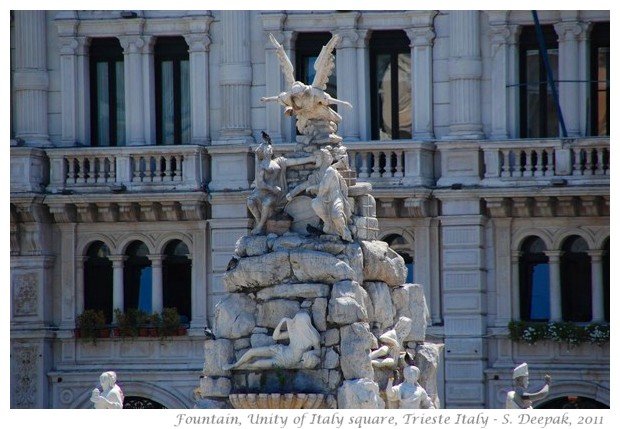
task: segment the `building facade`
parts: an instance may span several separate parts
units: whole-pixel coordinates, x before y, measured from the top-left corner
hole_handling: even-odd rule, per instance
[[[441,401],[445,408],[502,408],[515,365],[528,361],[533,382],[549,371],[555,383],[543,406],[609,407],[609,344],[571,344],[550,340],[529,344],[510,337],[511,322],[558,322],[555,327],[609,327],[610,237],[609,11],[428,11],[11,11],[10,274],[11,408],[88,408],[90,391],[102,370],[115,370],[127,398],[136,406],[191,407],[204,361],[204,333],[224,292],[221,280],[238,239],[252,227],[245,201],[255,174],[253,150],[263,131],[269,133],[277,151],[284,153],[296,144],[295,124],[277,103],[262,103],[260,97],[280,94],[285,85],[270,33],[285,47],[299,80],[311,82],[313,61],[333,33],[342,36],[328,93],[355,106],[352,110],[338,109],[343,118],[339,131],[359,180],[372,183],[381,237],[406,259],[411,282],[423,284],[432,322],[428,336],[446,345],[441,371]],[[164,338],[99,338],[95,344],[75,337],[76,320],[87,309],[100,309],[111,327],[119,321],[114,309],[156,312],[175,306],[188,329],[185,335]]]

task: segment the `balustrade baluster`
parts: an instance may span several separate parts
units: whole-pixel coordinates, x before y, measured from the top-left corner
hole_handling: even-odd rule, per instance
[[[581,150],[580,148],[576,148],[574,149],[573,150],[574,159],[573,170],[573,175],[583,175],[582,167]]]
[[[593,148],[587,148],[585,151],[586,158],[585,160],[584,175],[592,175],[593,173],[593,153],[595,149]]]
[[[394,175],[394,177],[404,177],[403,159],[404,153],[403,151],[397,151],[396,153],[395,151],[396,157],[396,165]]]
[[[87,176],[86,171],[86,165],[87,161],[86,158],[79,158],[78,169],[79,167],[78,176],[78,183],[86,183]]]
[[[68,164],[67,173],[65,180],[65,183],[74,184],[76,183],[76,170],[75,166],[77,161],[75,158],[71,157],[66,160],[67,164]]]
[[[371,151],[372,161],[372,166],[373,164],[372,171],[370,177],[374,178],[378,178],[381,177],[381,166],[380,168],[381,154],[383,152],[377,151],[373,151],[372,153]]]
[[[545,172],[545,176],[554,176],[555,174],[555,163],[554,165],[555,154],[553,148],[547,152],[547,166]]]
[[[533,151],[531,150],[526,150],[523,152],[525,155],[525,163],[522,176],[525,177],[529,177],[533,176],[532,165],[532,155]]]
[[[358,176],[360,178],[369,178],[368,156],[368,153],[364,152],[359,152],[359,157],[361,160],[361,166],[359,167]]]
[[[511,163],[510,158],[511,151],[509,149],[505,149],[500,151],[500,153],[502,157],[501,177],[511,177],[512,175]]]

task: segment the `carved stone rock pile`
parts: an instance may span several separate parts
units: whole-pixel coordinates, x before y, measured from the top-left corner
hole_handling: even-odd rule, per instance
[[[205,341],[205,364],[197,406],[203,408],[230,408],[229,395],[243,393],[315,393],[325,395],[324,408],[382,408],[386,406],[380,393],[388,374],[373,368],[369,354],[377,345],[377,337],[403,315],[413,320],[412,328],[406,339],[409,353],[436,364],[437,349],[429,355],[430,345],[424,345],[428,316],[422,286],[405,283],[407,271],[403,259],[384,242],[375,240],[361,240],[347,243],[332,235],[311,236],[288,232],[280,236],[273,234],[241,237],[236,244],[235,262],[222,278],[228,295],[216,306],[214,333],[215,339]],[[225,371],[223,367],[243,355],[248,349],[273,345],[271,334],[281,318],[294,316],[300,309],[308,312],[321,338],[321,363],[314,369],[292,368],[265,370]],[[426,384],[429,394],[436,393],[436,387]],[[421,355],[416,349],[425,350]]]

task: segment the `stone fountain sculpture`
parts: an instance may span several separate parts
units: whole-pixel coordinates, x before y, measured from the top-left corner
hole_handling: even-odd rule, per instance
[[[270,136],[263,132],[263,141],[256,149],[256,178],[248,199],[248,207],[256,223],[248,235],[240,237],[223,281],[228,295],[216,305],[213,333],[205,342],[205,362],[200,384],[195,392],[196,408],[266,407],[329,408],[395,408],[399,406],[385,390],[396,391],[404,369],[414,365],[421,370],[419,380],[434,407],[439,408],[435,374],[442,345],[424,342],[429,316],[421,284],[405,284],[407,271],[403,258],[378,239],[376,207],[369,183],[357,183],[354,171],[349,169],[347,151],[336,131],[342,117],[329,106],[336,104],[351,107],[349,103],[334,98],[325,92],[327,80],[334,66],[333,50],[340,40],[336,34],[322,50],[315,64],[316,76],[311,86],[294,80],[292,65],[281,46],[270,34],[290,89],[276,96],[263,98],[265,102],[276,101],[285,107],[284,114],[296,117],[299,136],[294,152],[275,158]]]

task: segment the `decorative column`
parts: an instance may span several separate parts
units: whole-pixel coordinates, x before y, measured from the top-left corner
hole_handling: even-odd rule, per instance
[[[14,11],[15,26],[15,41],[14,104],[14,131],[16,140],[22,140],[27,146],[44,147],[50,147],[48,127],[48,99],[49,79],[46,53],[47,45],[47,30],[46,11],[28,10],[24,11]]]
[[[358,97],[358,105],[353,105],[354,111],[357,112],[359,134],[361,140],[366,141],[371,139],[371,130],[370,121],[366,118],[370,118],[369,107],[370,109],[369,103],[360,103]],[[368,56],[369,46],[369,40],[371,32],[367,29],[357,30],[358,37],[357,54],[357,64],[366,64]],[[357,73],[357,90],[358,94],[364,94],[367,90],[366,86],[369,79],[370,70],[366,67],[359,67]]]
[[[481,118],[481,92],[482,64],[480,46],[480,28],[479,11],[458,10],[450,12],[450,57],[449,64],[451,121],[449,139],[478,139],[483,138]]]
[[[561,281],[560,272],[560,262],[562,251],[546,251],[545,254],[549,258],[550,294],[550,321],[562,321]]]
[[[163,260],[165,257],[165,255],[153,254],[148,256],[151,262],[152,274],[152,312],[160,312],[163,308],[163,289],[162,266]]]
[[[90,139],[88,132],[90,128],[89,99],[89,93],[87,86],[89,69],[88,62],[88,50],[90,43],[90,39],[85,37],[77,37],[78,20],[73,19],[69,20],[61,20],[57,22],[60,44],[61,111],[62,115],[61,128],[61,145],[65,147],[71,147],[79,143],[89,143]]]
[[[71,315],[73,316],[81,314],[84,310],[84,265],[88,258],[87,256],[75,256],[75,270],[76,274],[75,283],[75,315]]]
[[[591,259],[592,302],[592,321],[601,322],[605,320],[604,303],[603,267],[602,263],[603,251],[601,250],[590,250],[588,253]]]
[[[492,70],[491,75],[491,139],[498,140],[508,139],[511,135],[515,135],[516,125],[515,120],[516,116],[509,111],[517,105],[518,87],[508,87],[508,85],[517,81],[516,49],[520,27],[515,25],[497,24],[499,25],[491,25],[488,33],[491,43]]]
[[[568,137],[579,136],[580,131],[579,100],[580,86],[584,84],[579,82],[579,65],[580,61],[578,37],[584,32],[583,24],[573,21],[571,22],[561,22],[554,25],[555,30],[558,35],[559,49],[559,66],[558,89],[561,108]]]
[[[434,139],[433,124],[433,81],[432,50],[435,33],[429,25],[428,27],[419,27],[407,29],[406,32],[410,40],[412,69],[411,78],[412,121],[413,127],[413,139],[420,140]]]
[[[210,143],[209,110],[209,47],[211,42],[209,35],[209,28],[213,18],[208,16],[205,20],[190,21],[190,33],[184,36],[189,48],[190,81],[191,125],[192,129],[191,136],[191,143],[198,145],[207,145]]]
[[[145,107],[150,105],[145,103],[145,86],[148,86],[149,79],[145,85],[143,68],[144,64],[142,53],[143,49],[150,41],[143,37],[135,36],[121,36],[119,39],[124,51],[125,98],[125,105],[127,146],[137,146],[146,144],[145,131]]]
[[[250,11],[231,10],[222,12],[222,41],[220,75],[221,95],[222,126],[220,134],[220,141],[213,143],[224,144],[253,144],[252,130],[250,116],[252,99],[250,99],[252,79],[250,21]]]
[[[512,315],[512,319],[516,320],[520,320],[520,310],[521,306],[520,297],[520,285],[519,266],[520,260],[522,253],[521,251],[513,251],[511,257],[511,283]]]
[[[360,16],[360,12],[344,12],[336,15],[336,27],[339,29],[334,32],[341,36],[341,40],[334,53],[336,57],[336,66],[338,95],[338,99],[350,102],[353,106],[353,110],[343,106],[338,106],[338,113],[342,116],[343,120],[339,125],[340,131],[337,133],[342,136],[344,141],[360,141],[358,117],[355,110],[360,103],[358,95],[358,76],[357,47],[359,39],[359,35],[355,29],[357,21]]]
[[[263,46],[265,54],[265,93],[259,96],[271,96],[276,95],[284,90],[283,77],[278,58],[276,54],[276,50],[269,38],[270,33],[282,44],[290,58],[290,32],[288,32],[286,40],[282,29],[286,15],[281,13],[266,13],[261,15],[263,26]],[[274,144],[284,141],[289,142],[294,140],[295,132],[293,128],[293,121],[287,117],[285,121],[281,105],[272,102],[266,103],[261,103],[265,109],[265,125],[266,131],[271,137]]]
[[[124,312],[124,276],[123,278],[124,270],[124,262],[127,256],[121,255],[119,256],[111,256],[108,258],[112,261],[113,267],[113,310],[117,308]],[[114,318],[113,322],[117,322],[116,321],[115,315]]]

